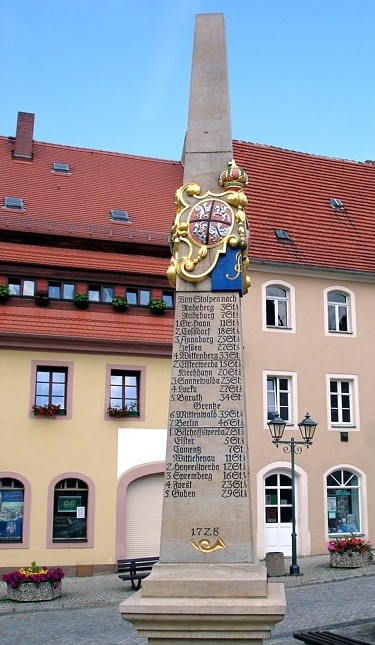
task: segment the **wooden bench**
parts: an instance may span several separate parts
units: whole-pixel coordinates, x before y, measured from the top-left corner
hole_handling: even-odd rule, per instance
[[[131,585],[134,590],[140,589],[142,580],[150,574],[153,566],[159,559],[159,557],[146,557],[144,558],[134,558],[119,560],[118,559],[117,566],[118,577],[122,579],[131,581]]]
[[[355,639],[331,632],[332,631],[310,631],[306,632],[297,632],[293,634],[294,638],[302,641],[308,645],[369,645],[369,643],[365,641]]]

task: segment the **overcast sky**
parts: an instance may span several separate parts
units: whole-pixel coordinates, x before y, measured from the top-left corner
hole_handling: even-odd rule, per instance
[[[18,110],[36,113],[34,136],[35,140],[169,159],[180,160],[186,130],[195,14],[200,13],[224,13],[226,26],[233,138],[315,154],[357,160],[375,159],[375,0],[244,0],[240,2],[214,0],[64,0],[1,0],[0,76],[2,95],[0,106],[0,135],[15,136]]]

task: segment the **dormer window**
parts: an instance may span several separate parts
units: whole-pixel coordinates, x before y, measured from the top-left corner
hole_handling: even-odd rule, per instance
[[[4,204],[3,208],[14,210],[19,210],[23,211],[24,209],[24,200],[18,197],[12,197],[8,196],[4,198]]]
[[[346,211],[345,207],[343,203],[340,199],[334,198],[330,198],[329,203],[330,201],[330,206],[336,211],[344,212]]]
[[[280,229],[279,229],[274,230],[277,239],[291,241],[290,238],[289,234],[287,231]]]
[[[69,164],[65,163],[55,162],[52,165],[52,172],[56,173],[65,174],[70,174],[70,169]]]
[[[110,221],[118,222],[131,223],[130,217],[128,212],[124,210],[117,210],[113,209],[111,210],[110,211]]]

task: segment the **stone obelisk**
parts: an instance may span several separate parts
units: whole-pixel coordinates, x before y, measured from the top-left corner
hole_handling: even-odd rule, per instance
[[[172,364],[160,560],[144,583],[142,590],[120,605],[123,618],[133,623],[139,634],[157,645],[204,641],[212,643],[260,642],[269,636],[273,625],[282,620],[285,610],[284,585],[268,584],[265,566],[259,562],[253,551],[246,413],[241,322],[241,300],[250,286],[247,275],[249,234],[244,209],[247,202],[243,189],[247,182],[247,175],[233,160],[224,19],[221,13],[196,16],[188,127],[184,152],[184,184],[175,194],[176,216],[172,231],[172,257],[168,273],[169,280],[176,288],[176,307]]]

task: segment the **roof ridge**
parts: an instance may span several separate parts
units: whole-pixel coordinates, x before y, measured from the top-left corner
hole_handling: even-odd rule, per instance
[[[96,153],[138,159],[148,161],[164,163],[170,163],[178,165],[181,165],[181,160],[165,159],[153,157],[138,155],[117,151],[103,150],[95,148],[90,148],[79,146],[41,141],[37,140],[33,140],[33,145],[38,145],[73,150],[81,152]],[[9,141],[15,140],[15,137],[11,136],[0,135],[0,140]]]
[[[290,152],[298,155],[302,155],[307,157],[311,157],[335,161],[342,161],[357,164],[368,166],[372,166],[375,165],[366,161],[361,161],[343,158],[337,157],[332,157],[325,155],[321,155],[313,153],[305,152],[281,147],[268,144],[258,143],[237,139],[234,139],[232,143],[255,146],[261,148],[267,148],[271,150],[276,150],[284,152]]]

